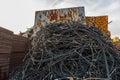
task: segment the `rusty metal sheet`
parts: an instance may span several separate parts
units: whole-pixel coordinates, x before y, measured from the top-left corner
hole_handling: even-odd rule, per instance
[[[106,15],[102,16],[87,16],[86,19],[86,24],[91,25],[93,25],[98,28],[102,30],[101,31],[107,35],[109,34],[108,27],[108,16]]]
[[[64,22],[72,20],[73,21],[82,21],[80,22],[85,23],[85,14],[84,7],[74,7],[72,8],[68,8],[58,9],[48,10],[40,11],[36,11],[35,16],[35,22],[34,27],[35,25],[34,29],[37,25],[37,27],[41,27],[46,25],[47,24],[57,22]]]

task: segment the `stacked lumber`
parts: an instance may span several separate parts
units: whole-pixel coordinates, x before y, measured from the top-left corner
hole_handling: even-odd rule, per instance
[[[24,61],[22,61],[27,52],[28,46],[28,39],[24,37],[17,35],[13,34],[13,32],[8,30],[1,27],[0,28],[0,80],[6,80],[4,79],[8,77],[8,73],[10,69],[11,70],[17,66],[21,65],[23,62]]]
[[[17,35],[13,35],[13,40],[12,51],[11,55],[10,59],[11,57],[10,64],[10,69],[12,69],[19,65],[21,65],[23,62],[24,57],[27,52],[28,46],[27,41],[28,43],[28,39],[24,37]]]
[[[13,32],[8,30],[1,27],[0,28],[0,80],[6,80],[4,79],[8,77],[9,65],[10,58],[10,54],[12,50],[12,41],[13,37],[11,36],[13,36]]]
[[[13,38],[13,47],[12,52],[25,52],[26,50],[26,49],[27,43],[26,45],[27,41],[27,38],[17,35],[14,35]]]
[[[108,27],[108,16],[87,16],[86,19],[86,23],[89,25],[93,25],[98,28],[102,30],[101,31],[105,34],[109,36],[110,32],[109,34]]]

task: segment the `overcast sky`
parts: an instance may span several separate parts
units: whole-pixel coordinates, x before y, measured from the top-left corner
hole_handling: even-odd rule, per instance
[[[35,11],[42,10],[58,8],[74,7],[83,6],[85,7],[85,12],[86,16],[91,16],[104,15],[108,15],[109,17],[109,21],[114,21],[110,24],[109,25],[109,30],[111,31],[112,37],[116,36],[120,37],[120,29],[119,25],[120,21],[120,0],[0,0],[0,26],[11,30],[15,32],[13,33],[19,33],[19,31],[25,32],[23,31],[25,31],[32,26],[33,26],[34,22],[35,15]]]

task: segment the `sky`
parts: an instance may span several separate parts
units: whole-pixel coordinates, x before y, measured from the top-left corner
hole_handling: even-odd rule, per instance
[[[0,26],[8,29],[12,31],[16,34],[18,34],[21,30],[21,32],[25,32],[27,29],[28,28],[32,27],[34,24],[35,15],[35,11],[45,10],[61,8],[73,7],[84,6],[85,8],[85,15],[88,16],[95,16],[104,15],[108,15],[109,19],[109,21],[113,21],[108,26],[109,31],[111,32],[111,36],[112,38],[116,36],[120,38],[120,29],[119,25],[120,21],[120,0],[0,0]]]

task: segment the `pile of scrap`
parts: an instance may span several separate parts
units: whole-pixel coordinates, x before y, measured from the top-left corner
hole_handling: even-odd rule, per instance
[[[55,23],[47,25],[41,28],[36,34],[33,39],[32,43],[32,47],[27,55],[26,62],[24,66],[22,71],[18,72],[17,72],[12,76],[11,80],[15,79],[18,80],[61,80],[69,78],[67,77],[72,77],[75,79],[85,79],[83,80],[89,79],[114,80],[119,80],[120,78],[120,56],[118,51],[113,44],[109,38],[103,34],[100,30],[100,29],[93,27],[95,26],[84,25],[79,22],[69,21],[71,22],[59,23]]]
[[[12,51],[12,37],[13,39],[12,35],[13,37],[13,32],[8,30],[1,27],[0,28],[0,80],[3,80],[8,77],[9,64],[10,60],[10,54]]]
[[[8,74],[9,70],[10,70],[16,67],[17,66],[22,64],[24,62],[22,61],[28,49],[28,39],[17,35],[13,34],[13,32],[8,30],[1,27],[0,28],[0,80],[4,80],[4,78],[8,78]]]

